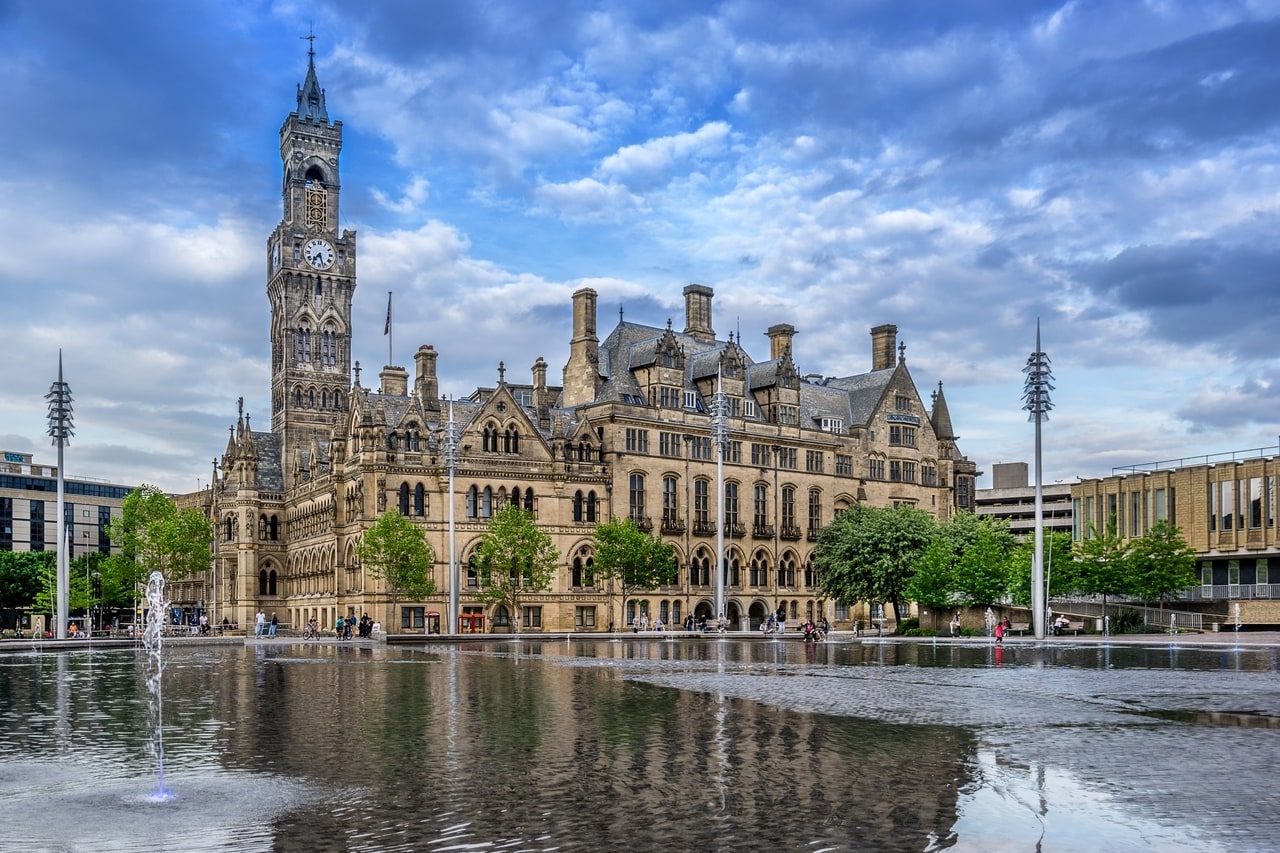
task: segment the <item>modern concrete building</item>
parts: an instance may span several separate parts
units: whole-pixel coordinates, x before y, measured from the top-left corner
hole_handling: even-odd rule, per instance
[[[32,454],[3,450],[0,463],[0,551],[57,551],[57,535],[57,466],[37,463]],[[86,552],[110,553],[113,547],[105,531],[112,517],[119,515],[124,498],[135,487],[116,484],[93,478],[64,474],[64,508],[70,560]]]
[[[1084,479],[1072,487],[1075,540],[1088,537],[1112,524],[1125,540],[1140,537],[1159,521],[1171,521],[1199,556],[1200,586],[1187,592],[1185,599],[1212,602],[1214,614],[1234,617],[1236,603],[1241,607],[1242,621],[1254,624],[1280,624],[1280,534],[1277,530],[1277,505],[1280,500],[1280,446],[1117,468],[1110,477]]]
[[[1010,531],[1020,538],[1028,538],[1033,535],[1035,526],[1035,487],[1029,484],[1028,463],[997,463],[992,466],[993,488],[976,490],[975,512],[979,515],[1003,519],[1008,522]],[[1042,517],[1045,531],[1070,534],[1073,528],[1072,487],[1070,483],[1056,482],[1042,485]]]
[[[713,617],[714,566],[723,565],[725,615],[734,626],[754,625],[781,606],[792,620],[825,615],[838,625],[867,617],[866,604],[824,601],[811,562],[819,530],[851,502],[916,505],[942,519],[957,508],[972,509],[976,468],[959,450],[940,382],[926,401],[918,392],[893,324],[871,328],[869,370],[840,377],[806,377],[795,362],[796,329],[783,321],[767,328],[768,357],[753,359],[742,337],[721,338],[714,330],[714,290],[698,283],[684,287],[684,328],[622,320],[601,340],[597,330],[597,291],[584,287],[565,309],[571,351],[559,385],[551,384],[545,359],[534,357],[527,382],[514,381],[500,363],[494,384],[453,402],[439,396],[438,362],[448,357],[427,343],[416,349],[413,368],[385,365],[369,388],[352,356],[352,304],[358,259],[356,233],[339,228],[341,122],[331,121],[312,61],[279,137],[284,189],[282,219],[266,240],[267,293],[271,316],[271,429],[254,430],[242,405],[209,489],[183,499],[206,507],[217,526],[217,555],[212,576],[178,586],[175,594],[212,597],[215,618],[246,624],[260,608],[294,625],[368,613],[393,632],[440,627],[452,592],[459,597],[458,631],[607,630],[642,614],[677,625],[689,614]],[[550,590],[528,596],[520,614],[478,601],[472,555],[494,512],[512,502],[526,509],[554,541],[563,561]],[[676,583],[621,602],[592,577],[594,525],[615,516],[628,518],[674,545],[680,571]],[[361,533],[390,507],[423,526],[436,555],[435,598],[393,605],[390,594],[355,558]],[[710,409],[720,391],[729,434],[720,493]],[[450,412],[459,437],[453,492],[444,456]],[[451,507],[458,568],[449,567]]]

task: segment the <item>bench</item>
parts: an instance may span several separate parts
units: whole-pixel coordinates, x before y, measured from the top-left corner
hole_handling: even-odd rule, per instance
[[[1009,632],[1017,632],[1020,636],[1026,634],[1030,629],[1030,624],[1026,622],[1011,622],[1010,625]]]
[[[1074,635],[1078,635],[1084,632],[1086,624],[1082,621],[1072,621],[1068,620],[1065,626],[1059,627],[1055,624],[1051,629],[1053,634],[1060,635],[1070,633]]]

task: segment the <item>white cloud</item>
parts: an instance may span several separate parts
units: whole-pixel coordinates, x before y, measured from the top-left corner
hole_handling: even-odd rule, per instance
[[[659,179],[674,170],[679,170],[690,161],[719,156],[724,152],[731,130],[727,122],[709,122],[691,133],[683,133],[649,140],[640,144],[625,146],[603,160],[600,166],[600,174],[628,183],[647,184]]]

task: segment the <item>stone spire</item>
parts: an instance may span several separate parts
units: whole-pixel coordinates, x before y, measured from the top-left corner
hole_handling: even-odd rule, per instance
[[[319,86],[314,65],[314,34],[303,37],[310,42],[308,53],[308,69],[304,84],[298,87],[297,98],[297,114],[302,117],[308,117],[323,123],[329,122],[325,102],[325,91]]]
[[[941,440],[954,441],[956,437],[954,431],[942,387],[943,382],[939,381],[937,390],[932,394],[932,410],[930,418],[936,437]]]

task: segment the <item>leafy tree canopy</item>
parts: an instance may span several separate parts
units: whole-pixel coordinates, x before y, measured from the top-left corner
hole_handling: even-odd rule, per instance
[[[384,513],[365,531],[356,549],[357,555],[371,577],[385,582],[393,597],[393,603],[402,597],[411,600],[422,600],[435,594],[435,585],[432,569],[434,553],[423,528],[406,518],[393,508]]]
[[[22,552],[0,551],[0,609],[20,609],[32,606],[45,583],[46,576],[52,576],[55,571],[56,554],[52,551],[42,552]]]
[[[514,505],[507,505],[492,517],[474,555],[478,578],[478,586],[474,593],[477,599],[490,604],[508,606],[516,629],[519,630],[521,613],[519,604],[524,594],[549,590],[560,558],[551,536],[535,525],[532,514]]]
[[[1054,533],[1045,529],[1043,536],[1043,556],[1046,579],[1048,583],[1050,597],[1061,596],[1080,591],[1079,565],[1073,557],[1071,537],[1066,533]],[[1010,594],[1013,602],[1023,606],[1031,606],[1031,594],[1032,566],[1034,558],[1034,539],[1030,537],[1019,544],[1011,556],[1011,581]]]
[[[1130,548],[1118,531],[1113,519],[1103,534],[1090,525],[1091,536],[1075,543],[1074,554],[1079,592],[1102,596],[1105,605],[1106,597],[1127,594],[1133,591]]]
[[[1145,535],[1131,541],[1129,552],[1135,592],[1145,600],[1166,600],[1176,593],[1196,585],[1196,552],[1182,537],[1180,529],[1166,521],[1161,520],[1151,527]]]
[[[660,586],[675,583],[677,576],[677,567],[673,547],[658,536],[641,531],[631,519],[619,519],[615,517],[608,522],[597,525],[594,535],[595,557],[594,570],[597,578],[614,581],[619,585],[622,607],[633,593],[642,590],[654,590]]]
[[[125,496],[120,517],[113,519],[108,528],[108,537],[122,550],[109,561],[109,569],[118,581],[131,587],[143,584],[152,572],[159,571],[167,581],[178,580],[209,569],[212,564],[213,533],[210,522],[199,508],[178,509],[175,502],[154,485],[144,485]]]
[[[909,598],[906,591],[918,565],[936,532],[936,523],[931,515],[913,506],[873,507],[855,503],[838,516],[820,532],[813,558],[824,595],[846,603],[884,601],[893,603],[897,618],[903,618],[901,604]]]

